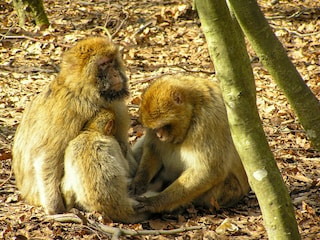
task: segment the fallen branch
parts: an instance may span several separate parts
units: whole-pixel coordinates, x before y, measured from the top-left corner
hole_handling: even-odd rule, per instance
[[[130,38],[132,39],[136,37],[136,35],[137,35],[143,32],[144,30],[145,29],[150,26],[154,24],[153,21],[149,21],[145,23],[146,24],[140,26],[136,32],[134,32],[134,33]]]
[[[270,25],[271,27],[278,30],[284,30],[288,32],[289,34],[293,34],[298,36],[299,37],[303,38],[304,37],[310,36],[317,35],[320,33],[320,31],[311,33],[300,33],[296,31],[292,30],[289,30],[289,29],[285,27],[281,27],[271,24]]]
[[[194,70],[186,68],[187,67],[182,66],[175,64],[177,65],[160,65],[155,67],[164,67],[168,68],[175,67],[182,69],[186,72],[199,73],[211,74],[215,74],[215,71],[198,70]],[[140,80],[133,81],[131,84],[132,85],[140,84],[142,83],[146,83],[163,76],[168,75],[172,75],[176,73],[162,73],[164,74],[154,76]],[[178,72],[181,73],[185,73],[183,72]]]
[[[64,44],[63,44],[56,42],[49,42],[45,40],[39,39],[34,38],[29,36],[23,35],[11,35],[1,34],[0,32],[1,42],[4,39],[21,39],[30,40],[35,42],[39,42],[44,44],[45,43],[52,43],[52,44],[67,48],[69,48],[72,46]]]
[[[87,227],[93,228],[99,231],[104,234],[112,234],[112,240],[117,240],[121,236],[125,236],[125,235],[129,236],[148,235],[172,235],[188,231],[199,230],[206,228],[205,226],[197,226],[183,227],[175,229],[167,230],[138,230],[124,229],[116,227],[107,226],[103,224],[93,221],[95,220],[86,219],[80,212],[77,214],[71,213],[63,214],[49,215],[45,217],[45,220],[54,220],[63,223],[74,223],[83,225]]]
[[[167,67],[177,67],[182,69],[186,71],[187,72],[198,73],[202,72],[201,73],[211,74],[215,74],[215,71],[211,71],[201,70],[202,69],[198,70],[195,70],[189,69],[183,66],[177,65],[170,65]]]
[[[206,228],[205,226],[197,226],[183,227],[175,229],[167,230],[137,230],[125,229],[114,227],[107,226],[99,223],[97,223],[89,219],[89,223],[93,225],[97,228],[102,232],[109,234],[112,234],[112,240],[118,240],[120,236],[125,235],[131,236],[144,235],[172,235],[188,231],[199,230]]]
[[[61,223],[74,223],[83,225],[87,225],[88,220],[83,217],[85,216],[82,216],[82,217],[76,214],[72,213],[67,213],[65,214],[61,214],[49,215],[45,216],[45,220],[47,221],[50,220],[54,220]]]
[[[172,75],[171,73],[169,74],[170,73],[165,73],[165,74],[153,76],[151,77],[145,78],[141,80],[136,80],[131,83],[131,85],[134,85],[142,83],[146,83],[154,80],[155,79],[162,77],[160,76],[168,75]]]
[[[97,26],[92,30],[99,29],[103,30],[105,34],[106,34],[110,41],[111,39],[112,41],[112,36],[109,31],[106,27],[98,26]]]
[[[268,20],[283,19],[288,19],[301,17],[299,16],[305,12],[306,11],[298,11],[289,16],[270,16],[265,18]]]
[[[0,69],[2,69],[6,71],[20,73],[35,73],[39,72],[48,73],[56,73],[60,71],[54,66],[53,65],[54,70],[50,69],[46,69],[38,67],[30,67],[24,66],[20,67],[16,67],[8,65],[0,65]]]

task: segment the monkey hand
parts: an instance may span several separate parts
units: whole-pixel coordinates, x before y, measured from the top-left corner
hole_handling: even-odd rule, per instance
[[[129,193],[131,196],[140,195],[146,192],[148,184],[144,183],[140,182],[142,181],[137,181],[134,179],[130,185],[129,188]]]
[[[44,204],[44,209],[46,213],[46,214],[50,215],[54,214],[58,214],[66,212],[66,209],[64,205],[61,197],[60,196],[56,196],[55,199],[53,196],[53,199],[49,199],[48,203],[45,206]]]
[[[134,199],[139,202],[138,203],[138,204],[134,206],[134,210],[139,213],[148,212],[154,212],[155,210],[155,209],[152,205],[152,197],[149,198],[144,196],[139,196]]]

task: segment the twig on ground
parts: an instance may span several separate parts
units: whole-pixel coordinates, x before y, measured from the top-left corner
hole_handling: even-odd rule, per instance
[[[92,30],[96,29],[100,29],[103,30],[111,42],[112,39],[112,36],[109,31],[106,27],[98,26],[97,26]]]
[[[135,38],[135,36],[143,32],[144,30],[145,29],[153,24],[153,23],[152,19],[151,21],[149,21],[139,27],[140,28],[136,31],[134,33],[132,36],[130,36],[131,39]]]
[[[311,33],[300,33],[296,31],[292,30],[290,30],[284,27],[280,27],[272,24],[270,24],[271,27],[278,30],[284,30],[291,34],[294,34],[298,36],[299,37],[313,36],[314,35],[320,34],[320,31]]]
[[[84,225],[85,227],[89,227],[99,231],[104,234],[112,234],[112,240],[117,240],[121,236],[125,235],[129,236],[146,235],[171,235],[180,233],[188,231],[199,230],[206,228],[205,226],[197,226],[183,227],[175,229],[167,230],[139,230],[123,229],[121,228],[108,226],[97,222],[93,220],[87,219],[83,216],[78,216],[82,213],[77,214],[71,213],[66,213],[68,214],[63,214],[49,215],[45,217],[45,220],[54,220],[63,223],[74,223]]]
[[[188,69],[183,66],[177,65],[170,65],[162,66],[162,65],[158,67],[169,67],[167,68],[173,67],[177,67],[182,69],[187,72],[198,73],[215,74],[214,70],[213,72],[204,70],[194,70]],[[177,73],[163,73],[163,74],[155,76],[140,80],[136,80],[131,83],[132,85],[136,85],[137,84],[149,82],[160,77],[167,75],[172,75]]]
[[[300,10],[296,12],[289,16],[274,16],[266,17],[267,20],[284,19],[298,18],[296,17],[298,17],[306,11],[300,11]]]
[[[167,67],[177,67],[182,69],[188,72],[197,73],[201,72],[202,73],[211,74],[215,74],[215,71],[211,71],[201,70],[202,69],[198,70],[192,70],[187,68],[183,66],[177,65],[171,65]]]
[[[119,25],[116,29],[112,35],[113,38],[118,32],[119,32],[123,25],[126,20],[128,19],[129,15],[127,12],[123,11],[124,15],[125,13],[125,18],[121,21]]]
[[[72,47],[70,45],[62,44],[61,44],[57,42],[51,42],[39,39],[34,38],[29,36],[23,35],[9,35],[1,34],[0,32],[0,37],[3,39],[0,39],[1,42],[4,39],[25,39],[37,42],[44,43],[52,43],[52,44],[67,48],[68,48]]]
[[[77,214],[71,213],[65,213],[67,214],[63,214],[49,215],[45,216],[45,220],[54,220],[58,222],[65,223],[73,223],[85,225],[87,224],[87,219],[84,220],[83,218],[78,216]]]
[[[135,80],[135,81],[130,84],[133,85],[134,85],[142,83],[146,83],[158,78],[165,75],[172,75],[170,74],[167,73],[167,74],[158,75],[150,77],[145,79],[139,80]]]
[[[13,174],[13,172],[11,168],[9,177],[0,184],[0,187],[3,187],[11,178]]]
[[[108,226],[98,223],[89,220],[90,224],[94,225],[103,232],[113,235],[112,240],[118,240],[120,236],[125,235],[131,236],[144,235],[171,235],[188,231],[199,230],[206,228],[205,226],[197,226],[183,227],[175,229],[167,230],[138,230],[124,229],[113,227]]]
[[[55,73],[59,72],[55,66],[53,66],[54,70],[50,69],[46,69],[37,67],[25,67],[27,66],[17,67],[4,65],[0,65],[0,69],[1,69],[5,70],[9,72],[24,73],[29,73],[33,72],[34,73],[38,72],[49,73]]]

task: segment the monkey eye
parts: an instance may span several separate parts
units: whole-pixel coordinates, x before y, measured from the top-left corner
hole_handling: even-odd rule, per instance
[[[162,127],[164,131],[169,132],[171,131],[172,127],[172,125],[171,124],[167,124]]]

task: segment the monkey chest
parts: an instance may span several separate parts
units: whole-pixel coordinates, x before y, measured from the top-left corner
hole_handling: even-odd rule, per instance
[[[171,150],[168,151],[162,151],[161,155],[161,159],[163,167],[163,177],[167,180],[173,180],[179,177],[186,167],[186,165],[180,153],[180,151]]]

